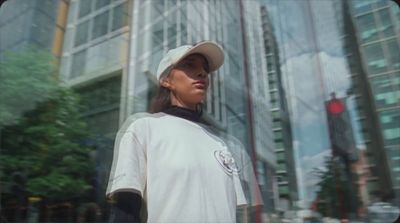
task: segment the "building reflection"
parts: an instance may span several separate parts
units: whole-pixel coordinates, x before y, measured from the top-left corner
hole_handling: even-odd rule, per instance
[[[371,166],[370,170],[372,174],[367,181],[371,202],[382,200],[390,201],[399,204],[399,174],[397,170],[399,165],[399,155],[398,151],[400,138],[399,133],[399,126],[395,124],[399,111],[399,61],[393,59],[399,56],[399,27],[398,20],[399,12],[394,3],[379,1],[343,1],[341,4],[343,17],[341,26],[344,38],[344,49],[347,54],[347,60],[352,79],[352,89],[356,97],[357,108],[362,126],[362,132],[366,150],[367,158]]]
[[[112,144],[119,126],[132,114],[149,110],[150,101],[158,84],[155,77],[157,65],[168,49],[206,39],[213,40],[221,44],[225,52],[225,62],[216,75],[212,75],[205,110],[205,118],[208,123],[238,138],[245,146],[252,160],[264,203],[263,209],[239,211],[239,222],[302,221],[326,218],[364,220],[369,217],[368,207],[377,202],[387,202],[400,206],[400,129],[399,125],[400,93],[400,10],[391,1],[371,0],[305,1],[244,0],[234,1],[142,0],[66,0],[38,2],[6,1],[0,10],[0,28],[2,35],[0,47],[0,62],[8,49],[16,51],[30,45],[49,50],[58,58],[59,80],[79,94],[84,108],[80,113],[91,133],[81,144],[92,149],[89,159],[95,163],[93,178],[87,180],[94,186],[85,200],[68,200],[49,202],[42,196],[14,197],[17,203],[4,203],[10,191],[2,190],[2,215],[10,221],[30,218],[30,222],[47,221],[74,222],[106,222],[110,203],[104,196],[112,155]],[[330,116],[337,106],[330,110],[328,105],[338,98],[347,110],[344,119],[338,121]],[[12,138],[9,129],[2,129],[3,133]],[[21,116],[28,110],[20,107]],[[342,120],[347,127],[339,126]]]
[[[275,34],[275,30],[268,12],[267,6],[262,6],[261,9],[263,34],[267,68],[269,92],[272,120],[273,118],[272,128],[274,132],[274,149],[277,160],[277,168],[275,169],[276,189],[273,194],[278,198],[275,210],[283,212],[295,208],[295,203],[298,199],[296,172],[294,158],[292,140],[292,133],[288,104],[286,96],[280,64],[279,49]]]

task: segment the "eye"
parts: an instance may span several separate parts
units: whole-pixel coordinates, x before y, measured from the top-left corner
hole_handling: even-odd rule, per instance
[[[185,62],[183,65],[183,67],[188,68],[193,68],[194,65],[193,64],[189,62]]]
[[[203,66],[203,68],[209,75],[210,73],[208,66]]]

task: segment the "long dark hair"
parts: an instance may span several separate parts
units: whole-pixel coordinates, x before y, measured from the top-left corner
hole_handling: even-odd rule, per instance
[[[160,112],[170,107],[171,107],[171,102],[170,91],[168,88],[164,87],[161,85],[159,85],[157,90],[157,94],[153,98],[151,102],[150,109],[150,113],[155,113]]]

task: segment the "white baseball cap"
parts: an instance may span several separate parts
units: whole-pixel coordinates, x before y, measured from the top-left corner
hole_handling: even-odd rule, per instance
[[[204,56],[207,60],[209,67],[209,72],[215,71],[223,64],[224,60],[224,54],[221,46],[216,43],[212,41],[203,41],[192,45],[185,45],[169,50],[160,62],[157,71],[157,78],[160,82],[160,78],[168,71],[168,73],[173,66],[177,64],[183,59],[188,56],[192,54],[200,54]]]

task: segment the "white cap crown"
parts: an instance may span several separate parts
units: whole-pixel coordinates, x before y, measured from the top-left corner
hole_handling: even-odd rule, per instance
[[[216,71],[223,63],[224,59],[224,54],[221,46],[214,42],[210,41],[204,41],[193,45],[185,45],[169,50],[165,56],[161,60],[157,70],[157,78],[159,81],[161,77],[169,73],[170,68],[171,68],[178,63],[183,59],[189,55],[197,53],[203,55],[207,60],[209,66],[210,72]]]

